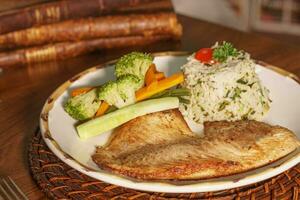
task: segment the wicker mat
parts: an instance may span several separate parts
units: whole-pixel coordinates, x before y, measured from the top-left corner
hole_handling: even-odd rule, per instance
[[[40,132],[37,130],[29,146],[29,163],[32,174],[38,185],[50,199],[76,199],[80,200],[85,199],[129,199],[133,200],[146,199],[157,199],[161,200],[168,199],[216,199],[220,200],[229,199],[291,199],[296,200],[300,199],[300,163],[292,169],[281,174],[276,177],[260,183],[234,189],[216,192],[202,193],[178,194],[142,192],[113,185],[91,178],[79,172],[65,164],[49,150],[43,141]]]

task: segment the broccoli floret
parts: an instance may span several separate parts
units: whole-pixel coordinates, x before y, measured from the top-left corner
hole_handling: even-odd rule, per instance
[[[72,117],[75,119],[80,120],[85,120],[90,118],[94,116],[101,103],[101,102],[97,97],[96,89],[92,89],[92,90],[84,94],[78,95],[69,99],[68,100],[64,106],[65,111]]]
[[[119,108],[132,104],[135,102],[135,91],[139,88],[140,84],[140,79],[134,75],[128,74],[120,77],[119,77],[117,81],[111,81],[103,85],[103,86],[98,89],[98,95],[99,99],[106,101],[109,104],[115,106]]]
[[[144,78],[147,71],[149,67],[152,63],[153,62],[153,58],[151,55],[139,52],[132,52],[121,57],[117,62],[115,66],[115,74],[117,78],[118,78],[123,75],[130,74],[137,76],[140,80],[141,82],[139,87],[142,87],[144,82]]]
[[[137,76],[129,74],[128,74],[120,77],[119,78],[117,81],[118,90],[120,94],[120,95],[124,102],[124,106],[127,105],[129,105],[135,103],[135,91],[139,89],[140,87],[140,80]]]
[[[119,91],[118,90],[117,82],[115,81],[109,81],[100,87],[97,92],[98,94],[98,98],[105,101],[110,105],[113,105],[119,108],[120,107],[122,106],[124,102],[120,95]]]

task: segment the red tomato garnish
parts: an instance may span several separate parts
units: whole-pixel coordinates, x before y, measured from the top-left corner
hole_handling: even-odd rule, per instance
[[[213,50],[210,48],[201,48],[203,49],[198,50],[195,55],[195,58],[200,61],[204,63],[206,63],[212,60],[212,58]]]

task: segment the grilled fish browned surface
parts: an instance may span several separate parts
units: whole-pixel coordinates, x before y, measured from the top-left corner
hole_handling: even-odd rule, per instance
[[[242,172],[265,165],[274,161],[288,154],[299,147],[299,142],[293,133],[288,129],[278,126],[272,126],[262,122],[252,121],[244,121],[228,122],[224,121],[216,122],[208,122],[204,124],[204,136],[199,136],[192,132],[187,125],[181,114],[178,110],[169,110],[150,114],[136,118],[116,129],[107,145],[103,147],[98,147],[92,158],[97,163],[100,168],[108,170],[118,174],[138,179],[167,180],[205,179],[207,178],[224,176]]]

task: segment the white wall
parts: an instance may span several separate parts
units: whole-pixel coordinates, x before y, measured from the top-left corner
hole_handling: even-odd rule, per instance
[[[248,19],[249,11],[248,0],[238,0],[234,1],[239,5],[241,9],[241,15],[233,11],[228,0],[172,0],[174,6],[177,13],[215,23],[241,30],[248,30]]]

